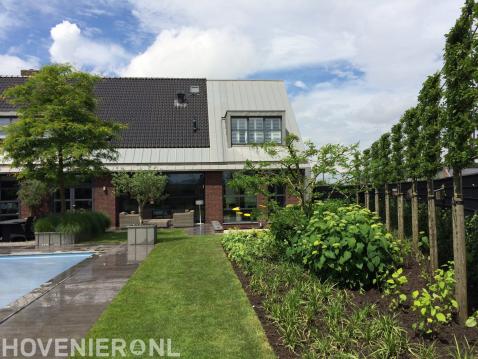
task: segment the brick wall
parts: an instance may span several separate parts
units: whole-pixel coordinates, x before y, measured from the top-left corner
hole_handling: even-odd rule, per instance
[[[222,176],[222,172],[205,172],[205,202],[206,222],[210,222],[216,220],[222,223],[223,221],[223,191]]]
[[[20,213],[19,217],[22,218],[26,218],[32,216],[36,217],[40,217],[49,214],[51,211],[50,205],[51,199],[47,196],[42,202],[40,206],[32,211],[31,211],[29,207],[24,204],[20,201]]]
[[[93,200],[93,210],[106,214],[110,219],[113,227],[117,227],[117,212],[118,202],[114,192],[114,189],[111,183],[111,177],[101,177],[93,180],[93,186],[92,190]]]
[[[299,198],[295,196],[290,194],[287,188],[286,189],[286,200],[285,198],[286,205],[289,204],[298,204],[299,202]]]

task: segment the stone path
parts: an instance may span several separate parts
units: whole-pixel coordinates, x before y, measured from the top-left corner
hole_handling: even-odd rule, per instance
[[[15,337],[20,341],[24,338],[40,338],[44,339],[55,338],[73,338],[80,339],[85,335],[100,315],[120,290],[138,266],[135,256],[128,255],[127,245],[119,245],[110,247],[101,255],[78,265],[70,276],[60,284],[0,325],[0,358],[4,357],[1,348],[4,337],[10,345]],[[32,358],[40,358],[41,354]],[[50,354],[48,358],[55,357]]]

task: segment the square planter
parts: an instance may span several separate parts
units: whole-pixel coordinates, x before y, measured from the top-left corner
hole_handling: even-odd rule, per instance
[[[128,236],[128,245],[154,245],[157,234],[157,225],[140,225],[138,226],[127,226],[128,233],[127,238]]]
[[[37,246],[41,247],[48,246],[58,246],[71,245],[75,244],[78,239],[77,235],[57,232],[35,232],[35,238]]]

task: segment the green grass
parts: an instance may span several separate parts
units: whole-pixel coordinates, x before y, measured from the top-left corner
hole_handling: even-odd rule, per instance
[[[275,357],[259,322],[238,280],[222,250],[219,236],[192,237],[184,235],[181,230],[160,230],[158,237],[159,244],[141,265],[90,331],[87,337],[102,338],[123,338],[128,341],[137,338],[146,340],[152,338],[157,340],[171,338],[173,352],[179,352],[182,358],[271,358]]]

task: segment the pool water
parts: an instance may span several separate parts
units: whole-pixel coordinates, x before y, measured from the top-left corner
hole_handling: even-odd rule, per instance
[[[10,303],[32,291],[34,289],[39,287],[44,283],[55,277],[69,268],[79,263],[93,254],[90,252],[82,253],[56,253],[25,255],[18,255],[0,256],[0,308],[4,307]]]

